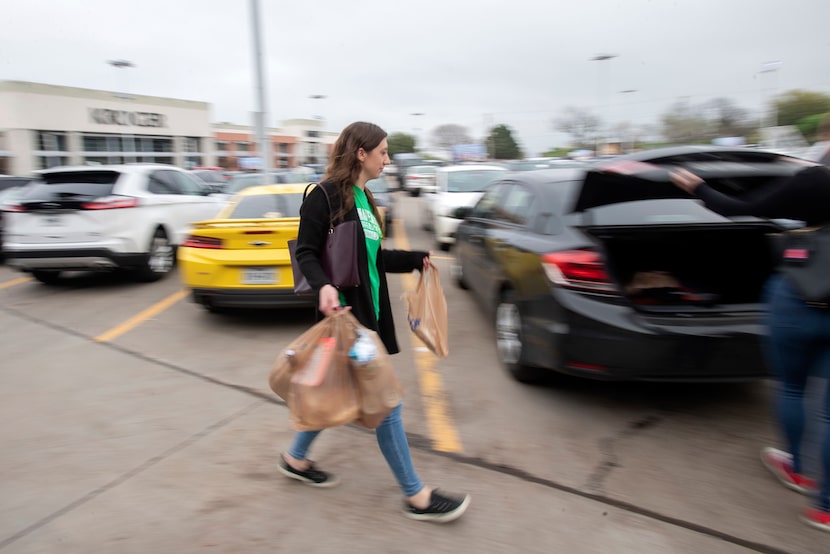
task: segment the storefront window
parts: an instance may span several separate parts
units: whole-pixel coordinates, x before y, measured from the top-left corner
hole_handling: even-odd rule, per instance
[[[68,157],[64,156],[54,155],[47,156],[36,156],[36,165],[38,169],[47,169],[64,165],[68,165]]]
[[[200,141],[199,137],[184,137],[184,152],[192,152],[196,153],[201,151],[199,147]]]
[[[63,152],[67,151],[66,132],[46,131],[37,131],[37,144],[35,149],[41,151],[48,151],[53,152],[58,151]]]
[[[172,138],[153,138],[153,152],[173,152],[173,143]]]
[[[185,160],[185,167],[189,169],[195,167],[199,167],[203,165],[201,156],[187,156]]]

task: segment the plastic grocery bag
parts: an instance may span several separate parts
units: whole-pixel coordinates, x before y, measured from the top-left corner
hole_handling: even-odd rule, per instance
[[[371,429],[376,428],[403,399],[403,389],[395,374],[385,347],[377,333],[362,326],[352,315],[348,314],[357,336],[349,352],[354,377],[358,387],[360,400],[360,414],[355,423]]]
[[[298,430],[316,430],[343,425],[355,421],[360,415],[359,392],[352,373],[348,352],[357,337],[354,328],[345,315],[354,318],[347,312],[340,312],[325,318],[291,343],[279,354],[269,375],[269,386],[287,402],[293,427]]]
[[[408,319],[411,330],[433,353],[440,357],[446,357],[448,353],[448,321],[446,299],[441,286],[437,267],[431,266],[421,271],[418,283],[413,291],[404,294],[408,305]]]

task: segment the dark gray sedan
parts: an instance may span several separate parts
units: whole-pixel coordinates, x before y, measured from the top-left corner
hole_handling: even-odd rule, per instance
[[[762,315],[762,287],[777,263],[768,236],[783,229],[782,222],[750,217],[722,217],[670,183],[669,169],[687,166],[716,189],[736,197],[761,193],[804,167],[803,160],[762,151],[691,146],[649,151],[615,159],[586,169],[545,170],[513,173],[493,183],[474,208],[459,208],[455,216],[465,218],[458,228],[453,274],[458,285],[471,291],[494,320],[498,350],[503,364],[518,381],[533,381],[543,369],[596,379],[718,381],[757,379],[768,375],[761,353]]]

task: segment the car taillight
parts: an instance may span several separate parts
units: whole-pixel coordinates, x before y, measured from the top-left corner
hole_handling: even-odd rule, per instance
[[[20,204],[6,204],[8,205],[3,205],[0,211],[18,213],[27,211],[26,207]]]
[[[109,198],[104,198],[81,204],[81,208],[87,210],[98,210],[111,209],[130,208],[139,206],[139,199],[132,197],[111,197]]]
[[[218,238],[195,235],[189,235],[182,245],[186,247],[199,248],[220,249],[224,248],[223,240]]]
[[[620,292],[611,280],[600,257],[599,253],[591,250],[566,250],[542,255],[542,264],[547,277],[551,282],[567,288],[601,292]]]
[[[412,180],[417,180],[421,177],[414,175],[409,175],[405,177],[407,178],[405,179]]]

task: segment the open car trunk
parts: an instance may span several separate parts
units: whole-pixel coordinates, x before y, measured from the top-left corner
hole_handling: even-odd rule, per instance
[[[671,183],[670,170],[679,167],[689,169],[706,180],[710,186],[724,194],[746,199],[765,194],[777,187],[786,185],[788,178],[811,163],[770,152],[742,149],[686,146],[636,154],[596,166],[587,172],[572,210],[578,219],[575,225],[593,238],[604,255],[608,272],[625,296],[640,310],[676,313],[757,310],[764,284],[777,263],[770,235],[795,222],[775,221],[747,216],[724,217],[706,208],[701,201],[691,197]]]
[[[769,234],[781,231],[780,227],[770,221],[754,218],[728,219],[709,211],[699,201],[678,199],[629,202],[587,210],[579,227],[595,240],[604,256],[607,270],[626,298],[640,311],[683,313],[699,312],[757,310],[764,283],[774,269],[776,261]]]

